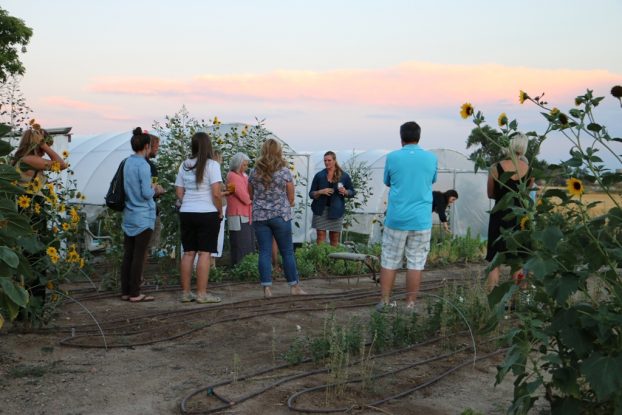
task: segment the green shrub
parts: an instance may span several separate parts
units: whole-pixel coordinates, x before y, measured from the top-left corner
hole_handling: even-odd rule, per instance
[[[247,281],[256,282],[260,280],[260,276],[258,266],[258,261],[259,253],[253,253],[245,256],[242,261],[230,270],[229,274],[232,280],[237,281]]]

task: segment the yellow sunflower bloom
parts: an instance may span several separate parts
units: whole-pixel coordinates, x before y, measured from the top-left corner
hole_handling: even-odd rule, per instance
[[[463,119],[465,119],[473,115],[474,111],[474,110],[473,106],[469,103],[464,103],[461,107],[461,109],[460,114]]]
[[[38,215],[39,213],[40,215],[41,209],[41,205],[39,203],[35,203],[33,209],[34,213]]]
[[[46,287],[46,288],[50,290],[54,289],[54,285],[53,280],[52,282],[51,280],[47,282]]]
[[[581,196],[584,192],[584,188],[582,183],[579,179],[573,178],[569,178],[571,179],[566,180],[567,189],[571,196]]]
[[[61,169],[60,162],[56,161],[55,161],[51,163],[50,169],[52,172],[59,173]]]
[[[69,152],[66,150],[65,149],[62,153],[62,157],[65,159],[67,159],[69,156]]]
[[[31,200],[28,196],[23,195],[19,197],[17,203],[19,207],[23,208],[27,208],[30,206]]]
[[[54,232],[52,233],[57,233],[59,232],[59,228],[57,226],[53,226],[52,231]]]
[[[508,118],[505,112],[504,112],[500,114],[498,118],[498,125],[501,127],[506,126],[508,122]]]
[[[520,90],[519,95],[519,100],[520,104],[523,104],[525,100],[529,99],[529,96],[524,91]]]
[[[59,259],[59,256],[57,251],[56,248],[52,247],[48,247],[46,251],[46,252],[52,263],[57,263]]]
[[[62,225],[62,229],[65,231],[69,230],[70,226],[68,223],[63,223]]]
[[[525,230],[529,221],[529,217],[527,216],[523,216],[520,220],[519,224],[521,230]]]
[[[213,120],[213,124],[216,125],[220,125],[221,123],[216,115]]]
[[[560,110],[556,107],[555,107],[551,109],[550,114],[552,116],[554,116],[560,113]]]

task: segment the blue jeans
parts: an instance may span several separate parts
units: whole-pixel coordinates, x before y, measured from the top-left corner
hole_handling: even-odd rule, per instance
[[[268,220],[260,221],[253,221],[253,225],[256,237],[259,247],[259,256],[258,265],[260,276],[261,286],[272,286],[272,244],[273,238],[275,239],[280,253],[282,257],[284,273],[289,285],[294,285],[298,284],[298,276],[293,246],[291,221],[286,221],[280,217],[276,217]]]

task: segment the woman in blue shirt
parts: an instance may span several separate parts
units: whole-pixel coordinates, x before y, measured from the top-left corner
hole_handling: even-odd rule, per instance
[[[124,251],[121,272],[121,279],[122,299],[132,302],[153,301],[154,298],[140,293],[140,286],[147,249],[155,224],[156,209],[153,196],[163,192],[162,187],[151,182],[151,170],[147,160],[150,150],[150,136],[139,127],[134,130],[131,140],[131,146],[135,153],[126,159],[123,171],[124,177],[125,207],[123,213],[122,227],[124,234]]]
[[[324,160],[325,168],[319,172],[314,176],[309,194],[310,198],[314,199],[311,206],[313,214],[312,227],[316,229],[317,235],[317,244],[323,243],[326,239],[326,232],[329,231],[330,245],[335,246],[339,243],[340,235],[343,225],[343,220],[345,212],[345,197],[349,198],[354,197],[355,193],[350,176],[345,172],[341,168],[337,162],[335,152],[329,151],[324,154]]]

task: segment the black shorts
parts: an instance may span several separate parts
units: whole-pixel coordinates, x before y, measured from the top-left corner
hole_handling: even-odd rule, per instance
[[[220,228],[220,220],[218,212],[199,213],[191,212],[180,212],[181,239],[182,245],[184,251],[197,251],[214,253],[217,252],[217,245]]]

